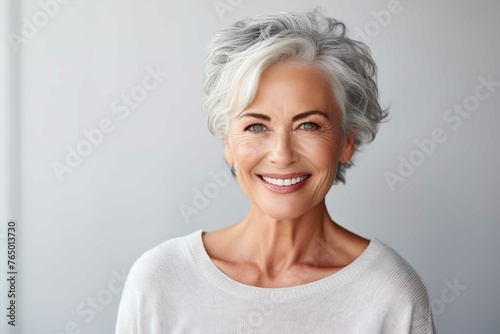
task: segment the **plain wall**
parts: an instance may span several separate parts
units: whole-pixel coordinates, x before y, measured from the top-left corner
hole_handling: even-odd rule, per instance
[[[498,135],[500,91],[499,1],[408,0],[310,1],[219,0],[228,7],[222,13],[215,10],[216,1],[74,0],[60,5],[56,13],[16,50],[3,34],[4,54],[18,63],[18,89],[5,80],[1,90],[17,94],[19,106],[2,112],[14,114],[20,126],[11,147],[18,147],[18,169],[11,171],[18,181],[18,202],[19,212],[10,217],[18,220],[18,325],[14,331],[2,321],[3,329],[16,333],[60,333],[73,322],[85,333],[113,333],[124,279],[133,262],[146,251],[168,239],[203,229],[209,232],[237,222],[245,217],[251,205],[234,178],[208,201],[207,205],[188,217],[181,215],[182,208],[193,207],[197,194],[213,181],[210,172],[230,174],[223,157],[223,144],[208,132],[202,108],[201,68],[209,40],[216,31],[238,19],[269,11],[309,10],[320,4],[325,13],[346,23],[351,36],[367,42],[377,63],[381,106],[391,106],[391,120],[381,125],[377,138],[354,157],[355,166],[346,172],[347,183],[334,186],[326,198],[331,217],[344,227],[366,238],[376,237],[392,247],[414,267],[427,285],[432,301],[438,333],[499,333],[500,230],[499,179]],[[68,150],[76,150],[86,138],[83,133],[99,127],[110,130],[74,168],[59,179],[54,170],[54,163],[66,164]],[[166,73],[144,99],[126,113],[120,96],[137,90],[152,68]],[[18,14],[12,8],[13,32],[22,36],[22,25],[37,18],[47,0],[16,1],[20,6]],[[437,132],[434,149],[425,153],[416,142],[431,140]],[[406,175],[391,188],[386,178],[387,172]],[[414,161],[412,172],[398,171],[402,160]],[[476,88],[489,78],[497,83],[489,88]],[[463,288],[454,294],[447,286],[459,283]],[[1,232],[5,234],[6,220],[2,220]],[[455,111],[463,104],[463,117]]]

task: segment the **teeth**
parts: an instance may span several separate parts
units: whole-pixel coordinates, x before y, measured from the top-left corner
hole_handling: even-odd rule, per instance
[[[300,177],[289,179],[280,179],[270,178],[263,176],[261,177],[267,182],[275,185],[282,186],[287,186],[295,184],[304,181],[307,177],[308,179],[309,175],[305,175]]]

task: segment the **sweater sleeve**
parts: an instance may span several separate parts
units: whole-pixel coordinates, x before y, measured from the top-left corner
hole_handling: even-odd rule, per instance
[[[380,293],[381,298],[387,297],[386,302],[389,302],[384,318],[382,332],[387,333],[428,334],[436,334],[431,305],[427,288],[423,280],[414,268],[404,259],[391,248],[387,248],[386,264],[380,266],[384,273],[382,277],[383,286]]]
[[[397,286],[396,293],[400,294],[400,304],[403,309],[400,310],[401,322],[398,326],[402,332],[413,334],[436,334],[431,305],[427,288],[424,282],[420,276],[410,264],[400,257],[400,261],[404,264],[402,266],[404,273],[399,277],[403,278]]]
[[[143,316],[144,307],[143,302],[144,302],[143,293],[141,289],[141,274],[144,260],[144,256],[143,256],[137,260],[131,268],[127,277],[122,294],[119,306],[115,330],[115,334],[138,334],[145,333],[141,327],[141,320]]]
[[[422,280],[421,281],[420,276],[417,284],[416,285],[417,291],[415,298],[414,304],[412,310],[410,330],[410,333],[415,334],[436,334],[431,305],[429,295],[426,287]]]

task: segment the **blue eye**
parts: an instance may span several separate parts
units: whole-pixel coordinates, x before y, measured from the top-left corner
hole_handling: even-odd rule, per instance
[[[254,129],[250,131],[252,132],[260,132],[264,130],[264,126],[263,125],[258,123],[254,123],[246,127],[245,130],[246,131],[253,128]]]
[[[304,126],[303,129],[307,131],[310,131],[315,130],[319,128],[319,125],[315,123],[311,122],[305,122],[300,125],[301,127]]]

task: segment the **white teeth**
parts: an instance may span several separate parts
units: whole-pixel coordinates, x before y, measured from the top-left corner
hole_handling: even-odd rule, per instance
[[[309,175],[299,177],[290,179],[280,179],[270,178],[263,176],[261,177],[267,182],[275,185],[282,186],[287,186],[298,183],[304,181],[307,177],[308,179]]]

